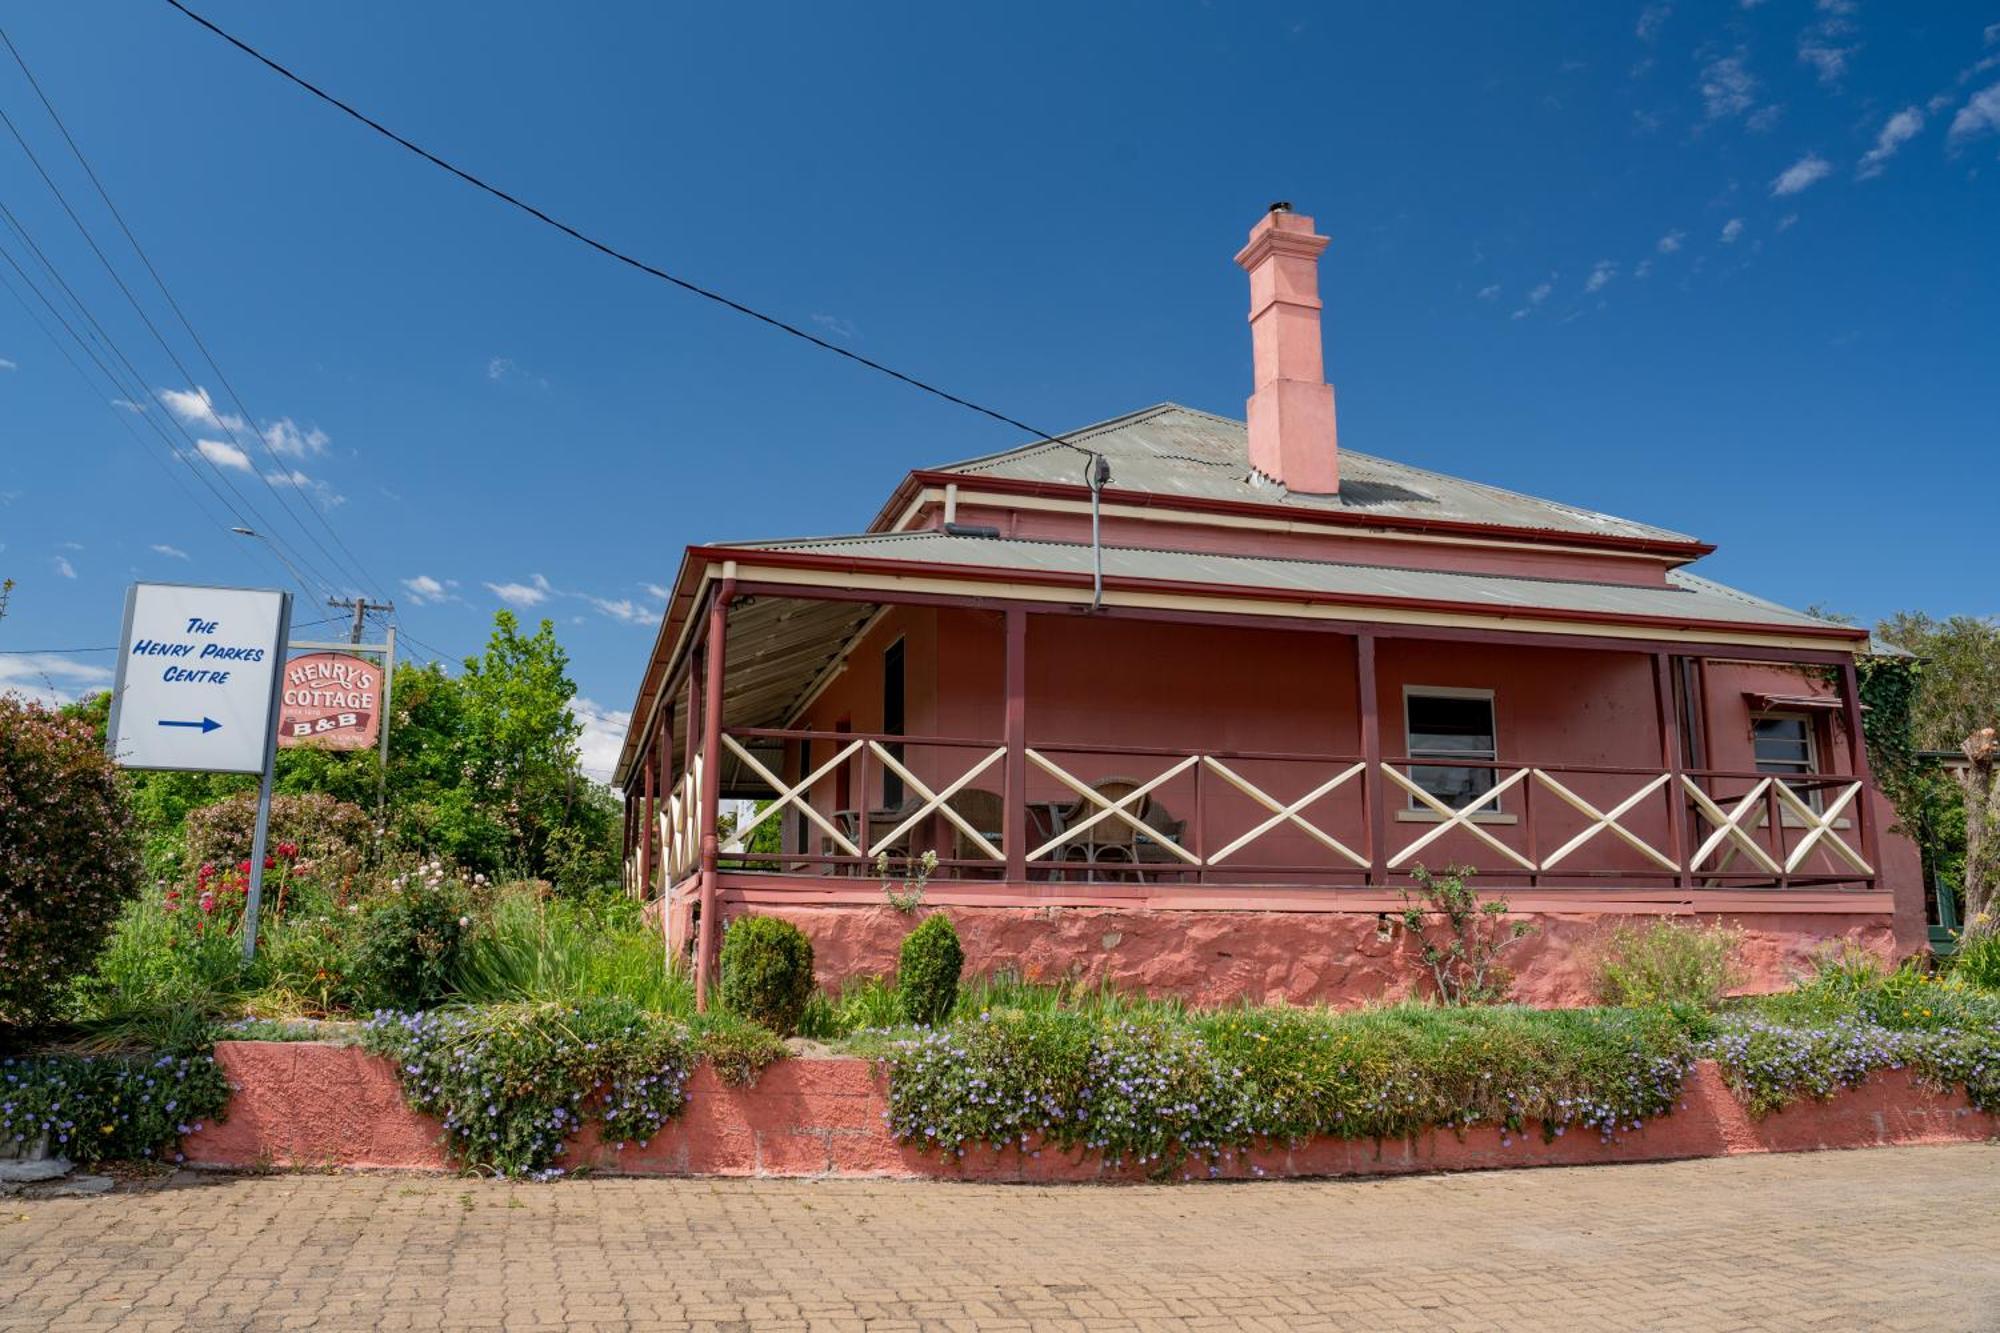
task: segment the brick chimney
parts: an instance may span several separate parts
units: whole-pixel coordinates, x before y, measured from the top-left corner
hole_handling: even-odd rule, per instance
[[[1247,403],[1249,461],[1256,471],[1297,493],[1336,494],[1339,488],[1334,396],[1324,377],[1316,264],[1329,239],[1314,233],[1312,218],[1291,212],[1289,204],[1279,203],[1251,230],[1248,242],[1234,260],[1250,275],[1250,319],[1254,359],[1254,391]]]

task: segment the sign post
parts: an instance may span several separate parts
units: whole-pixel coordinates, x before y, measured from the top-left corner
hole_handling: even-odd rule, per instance
[[[285,649],[293,599],[282,591],[135,583],[128,591],[107,742],[114,761],[128,768],[259,775],[260,786],[245,912],[244,957],[254,956],[268,828]]]

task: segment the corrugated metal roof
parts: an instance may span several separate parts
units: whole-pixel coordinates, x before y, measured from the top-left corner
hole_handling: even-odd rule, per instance
[[[1335,496],[1299,495],[1250,471],[1244,423],[1166,403],[1073,432],[1064,438],[1112,460],[1112,490],[1161,494],[1403,518],[1496,525],[1534,531],[1587,534],[1691,542],[1687,535],[1386,460],[1343,447],[1340,452],[1341,491]],[[1039,482],[1080,483],[1083,463],[1073,449],[1042,442],[929,470]]]
[[[1107,579],[1129,578],[1367,598],[1383,597],[1477,605],[1514,610],[1572,611],[1769,626],[1822,628],[1829,623],[1677,569],[1668,573],[1669,587],[1649,587],[1106,545],[1103,566]],[[846,536],[730,544],[747,548],[942,564],[984,569],[1083,574],[1092,571],[1091,548],[1086,544],[960,536],[930,531]]]

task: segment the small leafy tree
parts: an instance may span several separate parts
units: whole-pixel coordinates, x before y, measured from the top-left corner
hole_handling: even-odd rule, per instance
[[[1511,908],[1504,898],[1482,900],[1470,883],[1474,870],[1455,866],[1436,876],[1420,864],[1411,870],[1415,889],[1403,889],[1402,927],[1419,943],[1421,957],[1443,1002],[1453,1005],[1488,1004],[1504,1000],[1513,974],[1498,961],[1508,945],[1536,931],[1532,923],[1508,919]],[[1442,938],[1431,922],[1441,918]]]
[[[0,695],[0,1028],[32,1026],[49,1018],[64,983],[97,953],[122,907],[138,891],[139,855],[116,770],[87,724],[11,696]]]

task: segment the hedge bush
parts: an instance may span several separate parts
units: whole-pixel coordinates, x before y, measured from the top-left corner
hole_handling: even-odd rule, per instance
[[[335,891],[356,873],[375,842],[373,820],[360,806],[324,794],[274,795],[266,848],[288,845],[297,849],[294,869]],[[188,812],[182,833],[188,866],[238,864],[250,856],[255,825],[256,793],[244,792]]]
[[[386,895],[366,904],[352,947],[349,979],[366,1005],[379,1009],[422,1010],[451,994],[473,923],[474,901],[467,887],[440,863],[433,861],[398,879]]]
[[[0,695],[0,1029],[31,1027],[51,1018],[65,982],[94,958],[122,907],[138,890],[140,853],[115,768],[88,724],[11,696]]]
[[[956,1003],[964,956],[955,928],[946,914],[933,914],[907,935],[901,945],[896,983],[899,1008],[907,1021],[924,1026],[939,1024],[950,1015]]]
[[[789,922],[769,917],[743,916],[728,924],[721,953],[721,1000],[725,1008],[762,1025],[782,1037],[794,1033],[814,989],[813,949],[802,930]]]
[[[1743,932],[1734,928],[1682,924],[1661,918],[1642,929],[1626,923],[1612,928],[1600,950],[1596,967],[1596,985],[1599,1001],[1609,1005],[1694,1004],[1713,1009],[1745,975],[1741,960]]]

